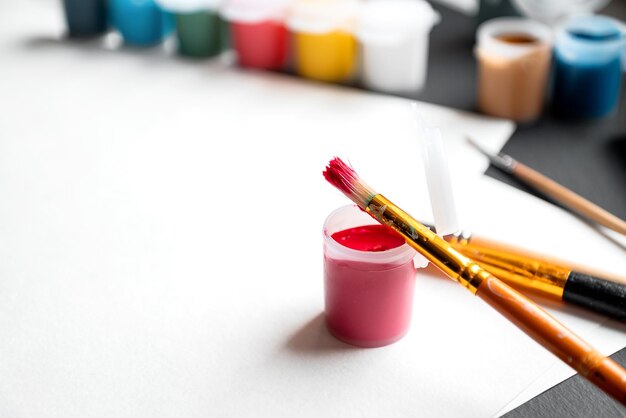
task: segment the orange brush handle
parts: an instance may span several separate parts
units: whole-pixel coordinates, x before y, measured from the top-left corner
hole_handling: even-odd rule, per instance
[[[516,291],[495,277],[491,276],[485,279],[478,288],[477,295],[521,329],[532,338],[550,351],[590,381],[624,405],[626,405],[626,370],[609,358],[604,356],[577,336],[538,306]]]
[[[484,300],[532,338],[599,387],[626,406],[626,370],[594,349],[534,303],[498,279],[471,259],[462,255],[446,241],[415,220],[383,196],[379,194],[371,198],[366,211],[376,219],[404,236],[406,242],[451,278]]]

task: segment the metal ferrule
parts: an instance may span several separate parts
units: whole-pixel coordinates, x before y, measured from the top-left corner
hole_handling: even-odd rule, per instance
[[[382,223],[392,228],[406,239],[407,243],[437,267],[453,279],[475,294],[482,283],[490,274],[470,259],[464,256],[448,243],[425,226],[414,219],[383,196],[379,194],[372,199],[366,209],[367,213]]]
[[[518,290],[527,291],[545,296],[549,296],[557,300],[561,300],[564,292],[564,288],[572,268],[554,260],[543,259],[537,256],[509,246],[492,241],[476,237],[472,238],[471,235],[456,234],[445,238],[453,248],[478,263],[492,274]]]
[[[472,237],[472,232],[467,230],[463,230],[452,234],[446,235],[444,238],[446,241],[452,244],[456,244],[465,245],[469,243]]]
[[[491,163],[498,168],[508,173],[513,173],[516,165],[517,165],[517,161],[510,156],[505,154],[498,154],[491,159]]]

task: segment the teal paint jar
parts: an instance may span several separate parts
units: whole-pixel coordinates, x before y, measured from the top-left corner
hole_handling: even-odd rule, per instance
[[[112,24],[120,33],[125,43],[129,45],[146,47],[156,45],[160,43],[173,31],[174,25],[173,16],[159,7],[154,0],[109,0],[110,14]]]
[[[573,118],[597,118],[609,115],[616,109],[621,91],[623,54],[626,49],[626,37],[620,24],[612,18],[601,16],[586,16],[573,19],[562,28],[557,37],[554,54],[555,67],[552,106],[557,115]]]

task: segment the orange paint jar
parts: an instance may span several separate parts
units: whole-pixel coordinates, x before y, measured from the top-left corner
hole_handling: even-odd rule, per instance
[[[478,28],[478,42],[475,52],[478,62],[478,106],[482,112],[489,115],[511,119],[518,122],[530,122],[539,117],[543,109],[547,83],[552,59],[551,32],[549,28],[537,22],[515,18],[501,18],[488,21]]]

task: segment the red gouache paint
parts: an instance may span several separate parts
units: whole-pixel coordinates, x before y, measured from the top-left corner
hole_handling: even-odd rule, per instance
[[[402,237],[388,228],[379,224],[354,226],[332,232],[334,218],[344,218],[337,224],[345,224],[346,216],[341,211],[351,210],[350,215],[354,217],[370,217],[355,207],[340,208],[328,217],[325,227],[324,267],[325,293],[325,309],[327,328],[336,338],[353,345],[364,347],[378,347],[388,345],[402,338],[408,331],[412,314],[413,295],[416,271],[413,261],[415,251],[405,245]]]
[[[405,243],[403,237],[384,225],[366,225],[348,229],[333,234],[332,237],[335,241],[344,246],[356,250],[370,252],[375,252],[388,250],[399,247]]]
[[[259,22],[241,22],[233,21],[231,24],[231,34],[233,46],[238,55],[238,61],[240,65],[246,67],[273,70],[279,70],[284,68],[287,62],[288,48],[288,32],[286,28],[282,23],[271,20]]]

